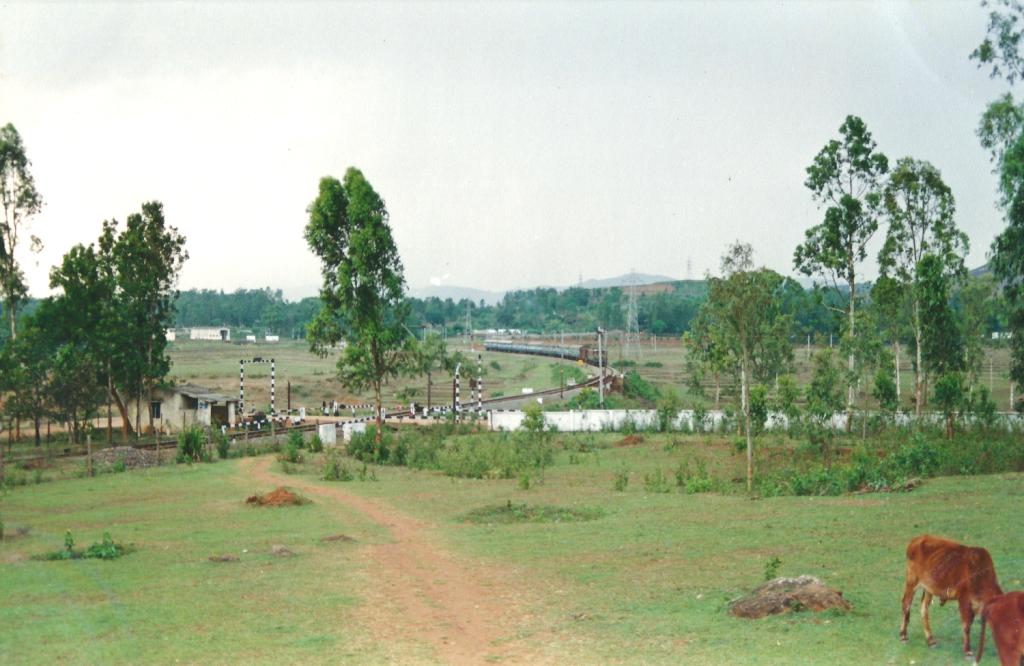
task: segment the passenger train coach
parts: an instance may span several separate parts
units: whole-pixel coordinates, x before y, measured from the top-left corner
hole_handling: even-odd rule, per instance
[[[535,355],[572,360],[577,360],[593,366],[607,365],[607,351],[601,350],[605,360],[602,364],[596,348],[585,345],[544,345],[496,340],[484,340],[484,350],[489,351]]]

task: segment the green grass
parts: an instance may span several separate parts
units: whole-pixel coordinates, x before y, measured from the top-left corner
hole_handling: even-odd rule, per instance
[[[251,486],[238,476],[236,462],[130,473],[54,483],[17,490],[4,497],[1,511],[9,532],[19,525],[32,525],[29,536],[0,544],[0,641],[6,663],[167,663],[176,661],[206,663],[278,662],[377,661],[382,657],[353,619],[360,605],[360,589],[366,585],[361,563],[351,546],[319,543],[320,537],[344,531],[365,542],[381,538],[379,529],[338,508],[316,505],[278,509],[255,509],[244,505],[246,495],[271,489]],[[39,562],[26,559],[30,555],[61,548],[65,529],[71,529],[78,543],[97,541],[108,530],[116,541],[133,544],[137,551],[115,561],[86,560]],[[277,560],[268,554],[271,544],[284,543],[299,557]],[[237,555],[239,562],[211,563],[210,555]]]
[[[720,440],[689,435],[668,448],[669,436],[648,435],[638,447],[610,447],[620,436],[599,433],[585,448],[569,437],[540,482],[523,491],[515,480],[468,480],[392,467],[372,467],[378,482],[344,484],[345,489],[426,521],[433,539],[463,557],[516,572],[520,602],[543,631],[522,636],[535,659],[555,663],[820,664],[961,664],[956,605],[932,606],[932,626],[940,646],[930,650],[925,645],[915,605],[908,646],[897,641],[904,549],[911,536],[928,532],[989,548],[1005,589],[1020,589],[1024,560],[1018,533],[1024,498],[1024,474],[930,479],[911,493],[751,499],[740,493],[647,492],[642,481],[644,474],[671,470],[685,460],[706,455],[710,466],[728,474],[741,460]],[[375,662],[423,659],[417,648],[376,645],[358,619],[368,588],[383,584],[370,578],[359,549],[382,539],[382,529],[314,494],[310,506],[258,510],[243,505],[246,495],[271,489],[251,485],[233,461],[19,487],[2,499],[1,510],[7,531],[31,524],[31,535],[0,544],[0,645],[10,663],[77,662]],[[799,614],[753,621],[735,619],[724,613],[727,601],[762,583],[767,562],[778,557],[780,575],[812,574],[843,591],[853,607],[851,614]],[[68,527],[81,545],[99,540],[104,530],[138,550],[116,561],[34,562],[29,555],[58,548]],[[587,521],[465,521],[470,510],[524,505],[580,512],[597,511],[601,517]],[[285,543],[298,557],[278,560],[267,555],[271,543]],[[627,468],[632,480],[623,493],[612,490],[614,473]],[[320,537],[341,532],[357,538],[355,543],[320,543]],[[308,483],[316,480],[316,460],[298,468]],[[237,554],[241,561],[214,565],[207,556]]]

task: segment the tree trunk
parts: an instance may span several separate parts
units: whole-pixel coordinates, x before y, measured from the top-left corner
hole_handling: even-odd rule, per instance
[[[92,453],[91,438],[91,434],[86,434],[87,456],[87,472],[88,476],[92,477],[93,475]]]
[[[850,432],[852,428],[854,397],[854,387],[852,379],[855,368],[855,356],[852,349],[848,356],[849,385],[848,386],[847,405],[846,409],[847,415],[846,431]],[[855,339],[855,274],[851,269],[849,281],[850,296],[849,311],[849,337],[852,344]],[[851,257],[853,256],[851,248]]]
[[[10,338],[12,342],[16,340],[16,318],[17,306],[8,299],[7,306],[9,323],[11,338]],[[12,264],[13,262],[13,256],[12,258]]]
[[[122,421],[122,430],[123,440],[126,444],[132,431],[131,422],[127,411],[127,408],[116,389],[112,384],[108,386],[109,390],[109,395],[114,401],[119,411]]]
[[[139,385],[140,390],[136,396],[135,415],[135,423],[136,427],[135,432],[135,437],[137,444],[141,435],[141,403],[142,395],[141,386],[141,381]]]
[[[379,447],[382,437],[382,429],[383,425],[382,416],[382,411],[381,388],[379,383],[374,383],[375,407],[375,419],[376,423],[375,444]]]
[[[915,300],[914,309],[915,343],[916,350],[915,355],[916,362],[915,371],[915,419],[920,420],[923,410],[923,381],[922,358],[922,334],[920,322],[919,304]]]
[[[5,466],[4,453],[3,449],[2,440],[0,440],[0,485],[2,485],[5,479]]]
[[[432,374],[429,370],[427,373],[427,378],[428,382],[427,387],[427,409],[429,414],[431,406],[431,400],[432,378]]]
[[[741,394],[744,407],[743,411],[745,424],[747,449],[746,453],[747,463],[747,489],[748,493],[752,492],[753,474],[752,445],[752,439],[748,391],[746,361],[744,361],[741,367]]]
[[[107,443],[108,447],[112,445],[112,413],[111,396],[113,392],[112,380],[109,371],[109,364],[108,366],[108,380],[107,419]]]
[[[717,411],[720,407],[720,395],[721,391],[720,378],[720,374],[715,372],[715,400],[714,407]]]
[[[894,356],[896,393],[897,403],[897,409],[899,408],[901,396],[901,387],[900,383],[901,379],[900,374],[900,346],[897,338],[894,342],[894,347],[895,351]]]

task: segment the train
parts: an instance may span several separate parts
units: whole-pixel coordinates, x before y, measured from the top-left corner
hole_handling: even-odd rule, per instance
[[[608,360],[607,351],[602,349],[600,356],[596,347],[585,345],[544,345],[496,340],[485,340],[483,348],[487,351],[536,355],[578,361],[594,366],[607,365]]]

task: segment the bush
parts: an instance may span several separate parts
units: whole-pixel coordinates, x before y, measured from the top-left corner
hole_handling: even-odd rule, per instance
[[[637,398],[652,403],[657,402],[660,396],[658,388],[643,378],[635,371],[630,370],[625,375],[623,382],[623,392],[625,396],[632,398]]]
[[[618,492],[624,492],[628,486],[630,473],[627,469],[623,468],[615,473],[613,484],[614,490]]]
[[[666,493],[670,492],[670,486],[668,480],[660,468],[652,473],[644,475],[644,485],[645,491],[652,493]]]
[[[133,552],[134,548],[120,544],[114,542],[109,532],[104,532],[102,541],[91,545],[84,550],[74,550],[74,539],[70,530],[66,530],[64,541],[64,547],[60,550],[54,551],[36,556],[32,559],[52,561],[57,560],[84,559],[98,559],[109,560],[116,559],[128,553]]]
[[[227,435],[222,432],[218,431],[214,433],[214,441],[219,459],[224,460],[230,456],[230,441]]]
[[[177,441],[176,460],[180,463],[186,462],[190,464],[194,462],[204,461],[208,456],[204,449],[204,432],[199,428],[194,426],[183,430],[178,434]]]
[[[657,407],[658,423],[660,432],[667,432],[673,429],[673,425],[677,417],[681,407],[681,401],[679,396],[674,387],[669,386],[663,393],[662,397],[659,401]]]
[[[332,451],[327,454],[321,473],[321,479],[328,481],[338,481],[345,482],[352,481],[354,477],[347,465],[342,462],[336,452]]]
[[[288,430],[287,443],[289,445],[293,445],[297,449],[305,449],[305,442],[302,433],[294,429]]]
[[[309,451],[313,453],[319,453],[323,451],[323,443],[319,435],[315,433],[309,441],[308,446]]]
[[[296,442],[293,438],[289,437],[284,450],[279,459],[287,463],[295,464],[303,462],[303,456]]]

